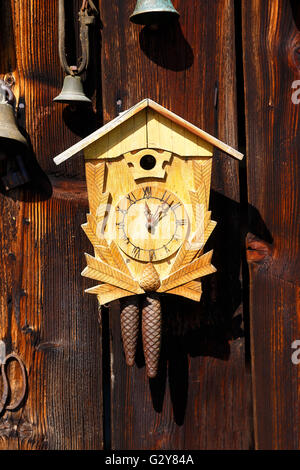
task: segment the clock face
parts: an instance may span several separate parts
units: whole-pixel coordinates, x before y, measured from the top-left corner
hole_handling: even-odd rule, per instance
[[[147,185],[149,186],[140,187],[123,197],[115,208],[116,224],[116,241],[118,245],[126,255],[139,261],[159,261],[170,256],[178,250],[187,236],[189,221],[183,204],[176,195],[163,188]]]

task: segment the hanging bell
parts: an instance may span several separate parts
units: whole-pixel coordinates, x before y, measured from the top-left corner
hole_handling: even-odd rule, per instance
[[[21,143],[27,145],[26,139],[21,133],[18,128],[16,121],[15,112],[13,105],[13,101],[14,97],[10,89],[5,84],[1,79],[0,94],[0,138],[10,139]]]
[[[17,125],[14,107],[14,102],[15,98],[12,91],[5,81],[0,80],[0,160],[6,161],[6,174],[1,176],[0,180],[6,191],[22,185],[30,181],[30,177],[24,164],[22,155],[26,154],[28,147],[27,140],[20,132]]]
[[[147,25],[151,25],[163,23],[180,16],[177,11],[174,7],[171,0],[137,0],[134,12],[130,17],[131,22],[136,24]]]
[[[61,92],[58,96],[53,99],[53,101],[58,102],[64,103],[73,102],[80,102],[91,103],[91,100],[84,94],[82,82],[81,77],[77,75],[75,76],[67,75],[64,80],[63,88]]]
[[[25,138],[21,133],[18,128],[16,122],[15,113],[14,109],[12,105],[8,103],[0,103],[0,138],[11,139],[21,143],[27,145],[27,142]]]

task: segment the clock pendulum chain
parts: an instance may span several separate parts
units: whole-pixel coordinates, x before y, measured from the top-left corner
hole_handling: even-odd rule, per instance
[[[161,325],[162,321],[161,316],[161,306],[159,296],[156,292],[148,292],[143,305],[142,314],[142,336],[144,353],[146,365],[147,374],[149,378],[154,378],[157,374],[161,343]]]
[[[131,296],[126,298],[120,299],[121,317],[120,316],[121,324],[121,332],[124,351],[125,352],[126,364],[129,366],[133,366],[135,361],[135,356],[136,352],[139,329],[139,298],[135,296]]]

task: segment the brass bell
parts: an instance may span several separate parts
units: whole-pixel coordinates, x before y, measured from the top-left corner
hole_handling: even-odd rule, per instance
[[[1,176],[0,179],[5,190],[13,189],[30,181],[30,177],[23,162],[22,154],[26,154],[28,147],[27,140],[20,132],[17,125],[14,107],[14,102],[15,98],[12,91],[5,81],[0,80],[0,160],[6,160],[6,174]]]
[[[0,138],[12,139],[23,144],[27,145],[27,142],[24,136],[22,135],[17,126],[16,121],[14,109],[12,105],[8,103],[0,103]]]
[[[2,84],[0,87],[0,138],[10,139],[21,143],[27,145],[26,139],[21,133],[18,128],[16,121],[15,113],[13,105],[9,102],[9,98],[12,102],[13,98],[12,93],[7,86],[6,87],[1,80]],[[8,99],[7,94],[12,94]]]
[[[179,16],[178,11],[174,7],[171,0],[137,0],[136,6],[134,11],[130,17],[131,22],[136,24],[147,25],[152,25],[156,24],[163,23]]]
[[[53,101],[58,102],[64,103],[73,102],[80,102],[91,103],[91,100],[84,94],[82,82],[81,77],[77,75],[75,76],[67,75],[64,80],[63,88],[61,92],[58,96],[53,99]]]

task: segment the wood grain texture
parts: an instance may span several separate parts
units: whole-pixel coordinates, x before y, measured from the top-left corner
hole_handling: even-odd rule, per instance
[[[17,412],[6,412],[0,419],[1,449],[75,449],[102,448],[101,390],[100,341],[96,309],[90,298],[86,298],[81,295],[86,285],[79,273],[85,261],[77,257],[77,246],[85,247],[86,241],[78,227],[85,216],[87,201],[64,200],[61,196],[61,187],[56,195],[54,180],[52,198],[44,201],[33,199],[30,192],[15,191],[10,198],[2,196],[2,204],[9,200],[9,205],[4,206],[6,216],[10,216],[12,226],[5,225],[0,239],[7,245],[1,251],[8,279],[1,287],[1,336],[10,350],[18,353],[24,362],[28,373],[28,395],[25,405]],[[95,393],[95,398],[87,411],[82,406],[83,402],[89,400],[91,393]],[[83,431],[83,422],[92,424],[90,430]],[[71,184],[68,189],[68,195],[72,190]],[[19,199],[26,195],[25,202]],[[97,354],[97,361],[91,359]]]
[[[249,202],[259,213],[264,226],[258,224],[250,212],[251,231],[262,241],[271,244],[273,255],[249,262],[251,286],[250,294],[252,349],[256,447],[260,449],[299,449],[300,442],[299,397],[299,380],[300,368],[291,362],[291,343],[299,337],[299,247],[299,177],[300,160],[299,141],[299,106],[292,103],[292,83],[299,78],[299,63],[298,58],[300,42],[299,20],[300,16],[299,3],[282,0],[271,2],[249,0],[243,3],[243,29],[247,147],[248,161],[247,165]]]
[[[0,339],[5,342],[7,353],[15,351],[24,362],[28,376],[28,392],[24,406],[15,412],[7,412],[0,416],[0,449],[52,449],[102,449],[103,443],[101,344],[101,332],[97,320],[97,307],[90,296],[82,294],[91,284],[79,275],[84,266],[83,252],[90,250],[90,244],[79,226],[85,221],[85,214],[88,208],[86,185],[82,182],[65,178],[76,177],[84,178],[84,162],[81,158],[57,168],[51,158],[61,149],[76,142],[86,132],[91,132],[95,119],[93,110],[82,110],[81,117],[86,124],[76,121],[76,114],[67,107],[51,102],[61,89],[63,75],[58,61],[57,42],[57,1],[44,2],[37,0],[6,1],[1,3],[1,24],[11,32],[5,38],[9,45],[2,48],[0,56],[1,74],[12,72],[16,80],[14,92],[25,104],[25,112],[20,115],[21,126],[27,129],[34,154],[27,153],[23,159],[30,170],[31,182],[28,186],[0,195],[0,253],[2,270],[0,284]],[[91,96],[98,83],[92,79],[87,85]],[[18,388],[18,376],[12,369],[12,383]],[[80,7],[80,0],[72,2],[75,16]],[[44,172],[53,173],[65,177],[48,179]],[[99,50],[95,42],[94,54]]]
[[[241,287],[239,279],[240,263],[239,190],[237,162],[215,150],[214,156],[211,203],[212,216],[218,223],[210,242],[215,251],[213,263],[221,271],[205,279],[200,305],[173,295],[163,296],[163,334],[159,376],[149,382],[145,377],[142,348],[139,344],[136,359],[137,367],[126,369],[122,351],[118,301],[112,305],[110,314],[112,383],[111,394],[112,448],[119,449],[247,449],[252,447],[251,388],[248,370],[245,366],[245,354],[243,333],[240,327],[241,313]],[[100,5],[103,33],[102,77],[104,121],[109,121],[147,96],[183,118],[237,148],[237,125],[235,79],[234,16],[233,0],[226,0],[189,2],[181,0],[174,0],[174,6],[181,14],[179,24],[156,33],[130,23],[128,19],[135,6],[135,0],[124,2],[108,2],[101,0]],[[216,82],[219,88],[218,107],[214,107]],[[192,190],[193,182],[185,182],[185,187]],[[227,241],[224,251],[224,236]]]

